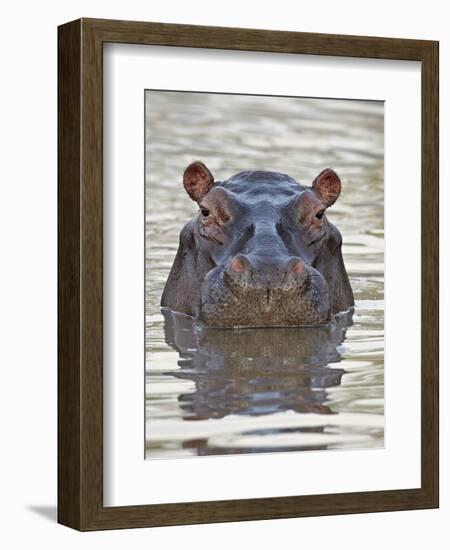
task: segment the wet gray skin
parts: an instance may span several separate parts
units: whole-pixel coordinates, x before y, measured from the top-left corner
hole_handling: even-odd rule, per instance
[[[351,308],[355,304],[341,253],[342,238],[337,228],[327,220],[326,211],[340,196],[342,182],[332,169],[323,170],[309,186],[301,185],[287,175],[274,172],[256,171],[242,172],[225,181],[216,181],[204,163],[196,162],[188,166],[183,177],[184,188],[192,200],[198,203],[199,211],[196,217],[187,223],[181,231],[179,247],[162,296],[161,305],[193,317],[210,327],[257,327],[316,326],[325,324],[337,313]]]
[[[353,323],[351,312],[338,316],[326,326],[299,329],[287,328],[267,329],[263,331],[256,329],[244,329],[232,331],[199,329],[192,318],[174,313],[163,307],[165,339],[167,343],[179,353],[179,369],[175,374],[171,371],[169,375],[185,380],[192,380],[195,384],[193,391],[178,395],[179,405],[186,420],[195,420],[224,417],[231,414],[259,416],[290,410],[300,413],[334,414],[327,404],[327,388],[339,386],[345,371],[335,365],[341,360],[339,347],[345,338],[346,329]],[[314,431],[322,431],[323,427],[316,427]],[[197,441],[200,450],[203,444]]]

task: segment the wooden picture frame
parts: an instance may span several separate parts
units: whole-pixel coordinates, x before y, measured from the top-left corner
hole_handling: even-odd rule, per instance
[[[105,529],[172,525],[433,508],[438,507],[438,43],[432,41],[335,35],[90,19],[80,19],[58,27],[58,279],[58,522],[82,531]],[[103,506],[103,464],[102,315],[103,307],[102,284],[103,271],[102,252],[102,46],[106,42],[284,53],[420,61],[422,73],[422,257],[421,458],[421,487],[416,489],[219,501],[108,507]]]

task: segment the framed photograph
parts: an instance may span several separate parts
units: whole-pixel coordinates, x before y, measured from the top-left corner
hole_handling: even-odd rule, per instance
[[[58,254],[59,258],[58,393],[58,521],[79,531],[432,508],[438,507],[438,42],[430,41],[88,19],[81,19],[58,27]]]

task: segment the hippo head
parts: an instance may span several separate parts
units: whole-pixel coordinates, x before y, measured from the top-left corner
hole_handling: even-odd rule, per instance
[[[339,197],[341,190],[341,181],[332,169],[324,169],[309,186],[302,186],[289,176],[275,172],[259,171],[241,172],[225,181],[215,181],[211,173],[203,163],[195,162],[184,171],[183,185],[190,198],[198,204],[199,212],[181,231],[178,251],[163,293],[161,305],[194,317],[208,326],[217,327],[251,326],[255,327],[298,326],[314,326],[326,324],[336,312],[347,310],[353,305],[353,296],[343,261],[341,250],[342,239],[339,230],[327,220],[326,211]]]

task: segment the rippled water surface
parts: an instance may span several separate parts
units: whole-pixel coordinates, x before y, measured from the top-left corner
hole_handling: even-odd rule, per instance
[[[302,450],[320,450],[344,448],[371,448],[384,446],[384,304],[383,103],[375,102],[148,91],[146,97],[146,458]],[[343,182],[343,194],[326,215],[343,233],[343,254],[356,302],[354,315],[341,315],[329,327],[313,328],[207,330],[194,326],[190,318],[159,310],[161,294],[176,252],[180,228],[196,212],[196,206],[186,195],[181,183],[183,170],[195,159],[206,163],[217,179],[227,179],[237,172],[248,169],[273,170],[289,174],[303,184],[309,184],[324,167],[333,167]]]

